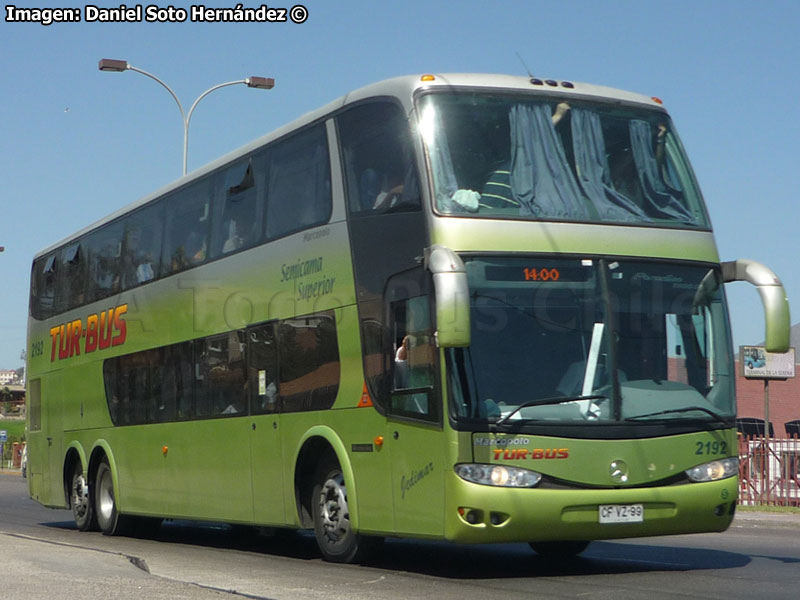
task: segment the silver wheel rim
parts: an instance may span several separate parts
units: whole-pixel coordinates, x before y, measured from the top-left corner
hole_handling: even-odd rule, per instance
[[[109,470],[103,470],[100,477],[98,484],[97,509],[98,515],[104,523],[110,522],[115,508],[115,504],[113,488],[113,481]]]
[[[327,479],[322,487],[320,495],[320,515],[324,534],[330,544],[335,544],[343,540],[350,533],[350,520],[347,502],[347,492],[343,477],[340,472]]]
[[[82,520],[87,514],[90,506],[89,499],[89,491],[87,482],[83,474],[81,473],[73,480],[72,499],[72,505],[75,516]]]

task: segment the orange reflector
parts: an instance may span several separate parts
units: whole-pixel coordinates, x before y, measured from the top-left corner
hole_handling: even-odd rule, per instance
[[[374,445],[378,447],[382,447],[384,440],[383,436],[380,436],[380,435],[375,437],[373,441]]]
[[[421,76],[420,80],[424,82],[433,81],[435,81],[435,76],[432,74],[425,74]]]
[[[364,382],[362,394],[357,407],[369,407],[374,406],[370,396],[365,382]]]
[[[663,101],[660,98],[656,97],[651,97],[651,99],[655,102],[660,105],[663,105]]]

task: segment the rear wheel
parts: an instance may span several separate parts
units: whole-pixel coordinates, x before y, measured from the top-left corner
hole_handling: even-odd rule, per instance
[[[104,535],[116,535],[123,534],[128,520],[118,512],[115,497],[112,474],[107,458],[103,460],[98,467],[95,482],[95,503],[97,524]]]
[[[536,553],[546,558],[553,559],[561,559],[574,557],[583,552],[589,546],[590,542],[581,540],[579,541],[560,541],[530,542],[529,544]]]
[[[97,528],[97,522],[95,517],[94,504],[90,491],[88,479],[84,473],[80,464],[78,464],[73,472],[70,485],[70,506],[76,525],[80,531],[89,531]]]
[[[347,486],[341,469],[336,459],[328,455],[319,465],[314,479],[315,483],[312,494],[312,506],[315,536],[324,559],[333,562],[348,563],[361,561],[378,540],[360,535],[354,532],[351,526]]]

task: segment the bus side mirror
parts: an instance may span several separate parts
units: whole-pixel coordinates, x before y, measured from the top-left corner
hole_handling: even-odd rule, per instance
[[[469,292],[466,269],[462,261],[458,255],[447,247],[435,245],[425,250],[425,266],[432,272],[435,295],[436,342],[439,347],[464,347],[470,345],[470,327]]]
[[[746,259],[721,263],[724,282],[745,281],[755,286],[761,297],[765,315],[765,347],[768,352],[783,353],[788,351],[790,342],[790,331],[791,325],[789,303],[783,286],[780,280],[772,270],[760,263]]]

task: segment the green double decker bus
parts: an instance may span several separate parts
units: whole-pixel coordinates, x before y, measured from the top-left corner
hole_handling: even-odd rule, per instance
[[[789,310],[782,284],[768,268],[748,260],[720,263],[706,207],[671,120],[658,99],[581,83],[504,75],[413,75],[366,86],[116,212],[37,254],[33,259],[28,334],[29,494],[45,506],[71,508],[78,528],[113,535],[175,519],[313,530],[325,560],[356,562],[382,537],[411,537],[467,543],[528,542],[538,553],[564,555],[580,553],[591,540],[725,530],[735,514],[738,480],[734,360],[723,282],[746,280],[756,286],[764,302],[767,348],[778,353],[788,346]]]

